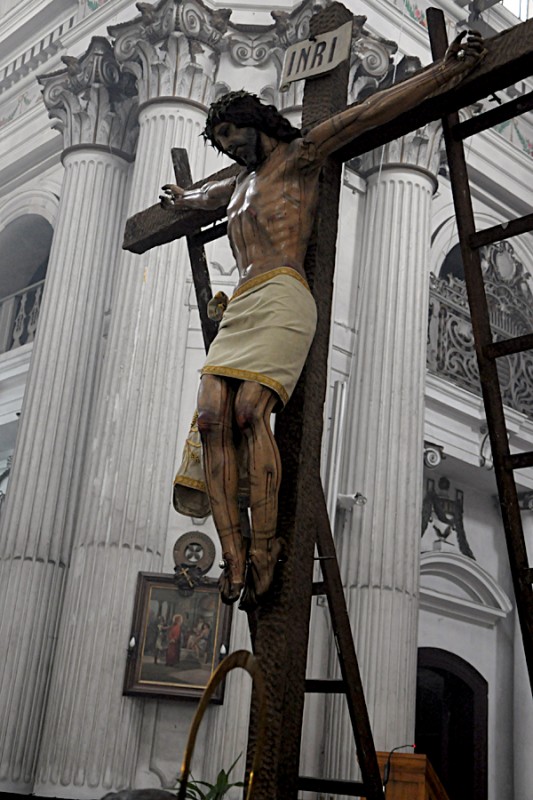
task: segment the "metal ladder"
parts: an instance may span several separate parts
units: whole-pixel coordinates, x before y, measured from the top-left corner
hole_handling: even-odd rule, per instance
[[[533,466],[533,451],[511,454],[510,450],[497,365],[498,359],[533,349],[533,333],[500,341],[493,341],[479,248],[533,230],[533,214],[480,231],[476,230],[463,143],[464,139],[533,108],[533,92],[505,104],[461,123],[457,112],[448,115],[442,120],[461,251],[483,399],[510,565],[511,573],[531,686],[533,691],[533,571],[528,560],[514,471]],[[437,59],[443,57],[448,44],[443,13],[436,9],[428,9],[428,25],[433,57]]]
[[[379,800],[383,799],[383,787],[370,725],[342,582],[324,497],[318,500],[316,543],[323,581],[313,583],[313,596],[326,595],[342,679],[336,680],[307,679],[305,683],[305,693],[345,694],[356,746],[357,755],[363,781],[352,781],[302,776],[298,779],[298,790],[321,792]],[[207,317],[207,305],[212,296],[212,292],[205,254],[204,245],[225,235],[228,227],[224,221],[216,225],[196,232],[186,237],[203,336],[206,352],[217,332],[218,325]],[[177,183],[185,188],[192,183],[187,151],[182,148],[172,148],[172,157]]]

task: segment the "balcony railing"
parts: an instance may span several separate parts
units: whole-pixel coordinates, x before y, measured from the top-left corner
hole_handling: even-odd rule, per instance
[[[0,354],[33,341],[36,332],[45,281],[43,280],[0,300]]]
[[[432,274],[430,288],[427,365],[429,371],[477,394],[481,393],[465,284],[460,278],[449,276],[441,280]],[[533,332],[533,295],[529,287],[531,276],[517,258],[511,245],[507,242],[501,242],[485,250],[483,261],[484,276],[492,330],[494,340],[514,337]],[[504,404],[533,418],[533,352],[526,352],[499,359],[497,363]]]

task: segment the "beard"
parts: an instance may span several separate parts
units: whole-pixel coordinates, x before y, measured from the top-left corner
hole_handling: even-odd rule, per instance
[[[254,171],[264,161],[266,157],[262,143],[260,133],[257,129],[250,128],[248,137],[244,143],[239,146],[239,154],[227,154],[240,165],[246,168],[248,172]]]

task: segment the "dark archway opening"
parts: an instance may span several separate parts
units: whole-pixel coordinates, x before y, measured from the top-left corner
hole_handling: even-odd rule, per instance
[[[464,267],[460,247],[457,243],[447,254],[442,264],[439,275],[441,279],[445,278],[449,275],[464,281],[465,278],[464,273]]]
[[[444,786],[451,800],[487,800],[487,735],[488,685],[480,673],[464,660],[452,653],[436,648],[420,648],[418,658],[416,716],[416,751],[427,755]]]

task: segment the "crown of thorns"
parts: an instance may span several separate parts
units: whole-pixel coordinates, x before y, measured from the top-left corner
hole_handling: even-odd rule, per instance
[[[226,93],[211,105],[207,115],[206,124],[202,134],[205,140],[210,142],[219,151],[223,151],[215,137],[214,130],[216,126],[223,122],[230,122],[239,127],[252,127],[267,134],[281,141],[289,142],[301,136],[300,130],[294,127],[286,118],[281,115],[275,106],[263,104],[257,95],[248,92],[243,90]]]

